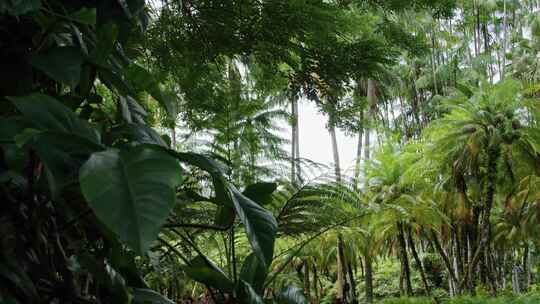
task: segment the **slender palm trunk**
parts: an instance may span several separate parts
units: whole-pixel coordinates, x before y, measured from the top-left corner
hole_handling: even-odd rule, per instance
[[[410,276],[410,269],[405,239],[404,233],[403,224],[398,222],[397,224],[398,230],[398,235],[399,253],[401,262],[402,278],[405,285],[404,291],[406,296],[412,296],[413,294],[412,286]]]
[[[335,127],[333,118],[330,118],[329,128],[329,132],[331,137],[332,150],[333,152],[334,166],[336,181],[340,182],[341,180],[341,175],[340,162],[338,146]]]
[[[309,303],[310,301],[311,303],[311,293],[310,274],[310,268],[308,260],[304,260],[304,293]]]
[[[372,303],[373,301],[373,271],[372,258],[369,253],[364,255],[365,267],[365,274],[364,278],[365,282],[365,297],[366,303]]]
[[[302,177],[300,165],[300,155],[299,134],[299,130],[300,132],[299,123],[299,110],[298,106],[299,104],[299,100],[295,98],[295,104],[294,102],[295,112],[295,122],[296,126],[294,135],[295,137],[295,157],[294,155],[296,166],[296,173],[298,181],[298,182],[302,183]]]
[[[506,59],[507,39],[507,26],[508,28],[507,21],[507,0],[503,0],[503,35],[502,48],[502,52],[501,56],[502,64],[500,74],[501,80],[504,80],[505,76],[506,63]]]
[[[319,298],[320,296],[318,285],[318,279],[319,281],[318,274],[316,263],[313,263],[312,271],[313,275],[313,282],[312,284],[313,288],[313,292],[315,296],[315,298]]]
[[[356,292],[356,282],[354,276],[353,268],[350,259],[347,262],[347,268],[349,283],[350,299],[350,303],[353,304],[357,304],[358,302]]]
[[[296,182],[298,172],[296,172],[297,166],[297,147],[298,149],[297,142],[298,122],[297,101],[294,96],[291,101],[291,114],[292,118],[291,146],[291,182],[294,183]]]
[[[361,168],[361,161],[362,151],[363,141],[362,143],[363,137],[363,130],[364,132],[363,123],[363,109],[360,113],[360,123],[362,124],[358,132],[358,139],[357,148],[356,159],[354,175],[354,181],[355,187],[357,187],[359,183],[360,174]]]
[[[343,241],[341,235],[338,235],[337,244],[337,296],[340,303],[346,303],[346,271],[344,257],[344,248]]]
[[[427,279],[424,269],[423,265],[420,259],[416,249],[412,235],[412,233],[410,229],[408,229],[407,234],[407,238],[409,246],[411,250],[411,252],[415,261],[418,266],[421,276],[421,277],[427,297],[431,295],[431,292]]]
[[[497,173],[497,162],[500,152],[499,147],[494,145],[493,145],[488,148],[487,176],[486,197],[482,215],[482,219],[481,236],[472,259],[468,267],[468,271],[463,281],[462,279],[461,285],[462,287],[466,283],[470,290],[473,291],[474,272],[484,252],[489,253],[491,237],[491,226],[490,219],[496,188],[495,182]]]
[[[177,144],[176,137],[176,127],[174,123],[173,126],[171,128],[171,145],[172,149],[176,149],[176,142]]]
[[[433,246],[435,249],[439,254],[443,260],[449,274],[450,280],[452,280],[454,284],[454,287],[457,283],[457,279],[452,266],[449,258],[442,247],[435,232],[436,231],[431,231],[431,239]],[[456,292],[460,293],[460,288],[456,288]]]

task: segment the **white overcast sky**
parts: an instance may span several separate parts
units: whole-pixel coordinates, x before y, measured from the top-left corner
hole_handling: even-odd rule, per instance
[[[299,102],[299,135],[300,157],[309,159],[313,161],[329,165],[333,163],[333,159],[331,141],[329,133],[326,127],[327,118],[324,114],[319,113],[314,103],[304,99]],[[357,137],[348,136],[338,128],[337,133],[338,146],[340,157],[341,169],[344,171],[353,166],[356,155],[356,151]],[[290,127],[287,127],[288,134],[286,136],[290,139]]]

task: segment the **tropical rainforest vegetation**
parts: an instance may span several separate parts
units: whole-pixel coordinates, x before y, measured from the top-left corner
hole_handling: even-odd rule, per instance
[[[1,0],[0,13],[0,304],[38,303],[389,303],[540,303],[540,0]],[[328,166],[301,157],[300,133],[300,102],[315,105],[324,118],[333,145],[319,148],[331,151],[334,162]],[[342,170],[336,131],[341,130],[358,138],[354,171]]]

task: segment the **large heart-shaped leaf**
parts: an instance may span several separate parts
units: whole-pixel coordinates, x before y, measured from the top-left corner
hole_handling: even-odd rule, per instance
[[[190,277],[195,280],[205,285],[210,287],[215,288],[223,292],[232,292],[234,284],[225,274],[219,267],[212,262],[206,258],[202,256],[198,256],[192,260],[188,266],[183,267],[184,272]]]
[[[271,212],[252,201],[237,190],[234,186],[230,185],[229,190],[232,198],[235,211],[238,216],[244,225],[248,239],[254,252],[260,260],[264,267],[268,267],[272,262],[273,256],[274,243],[277,231],[277,222]]]
[[[93,154],[81,169],[79,178],[83,195],[97,216],[110,230],[114,232],[133,249],[140,254],[145,253],[151,244],[157,237],[161,226],[165,221],[175,201],[175,187],[180,181],[180,166],[176,160],[163,151],[144,146],[138,146],[130,149],[121,151],[112,149]]]
[[[31,147],[35,150],[45,167],[45,171],[53,197],[56,198],[62,189],[66,186],[77,181],[79,169],[93,152],[104,150],[104,147],[78,135],[61,132],[44,132],[36,135],[30,143]]]
[[[99,134],[85,121],[80,119],[74,112],[57,100],[49,96],[41,94],[33,94],[28,96],[18,97],[9,97],[16,107],[23,115],[26,120],[38,129],[46,131],[51,131],[75,134],[85,138],[95,143],[99,143],[100,139]]]
[[[34,67],[40,70],[53,79],[59,82],[62,82],[73,87],[77,85],[80,81],[81,69],[83,62],[83,56],[79,48],[75,47],[56,47],[47,51],[46,53],[38,55],[32,58],[31,63]]]

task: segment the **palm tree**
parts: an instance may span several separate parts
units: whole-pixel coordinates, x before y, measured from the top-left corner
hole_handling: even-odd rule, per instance
[[[538,130],[530,127],[537,122],[536,111],[522,98],[520,85],[512,80],[507,80],[491,87],[484,82],[481,88],[471,96],[462,95],[449,104],[450,112],[436,122],[426,136],[434,141],[432,152],[441,155],[440,159],[453,178],[454,184],[468,208],[476,207],[480,227],[480,234],[478,238],[470,234],[471,239],[476,241],[473,245],[472,257],[459,287],[466,286],[472,290],[475,270],[483,254],[489,254],[491,242],[491,215],[497,191],[497,181],[504,181],[501,175],[505,171],[507,178],[514,178],[514,169],[510,164],[514,163],[516,156],[535,164],[537,148],[540,144]],[[468,187],[475,182],[482,189],[482,193],[473,193]],[[472,199],[480,202],[473,206]]]

